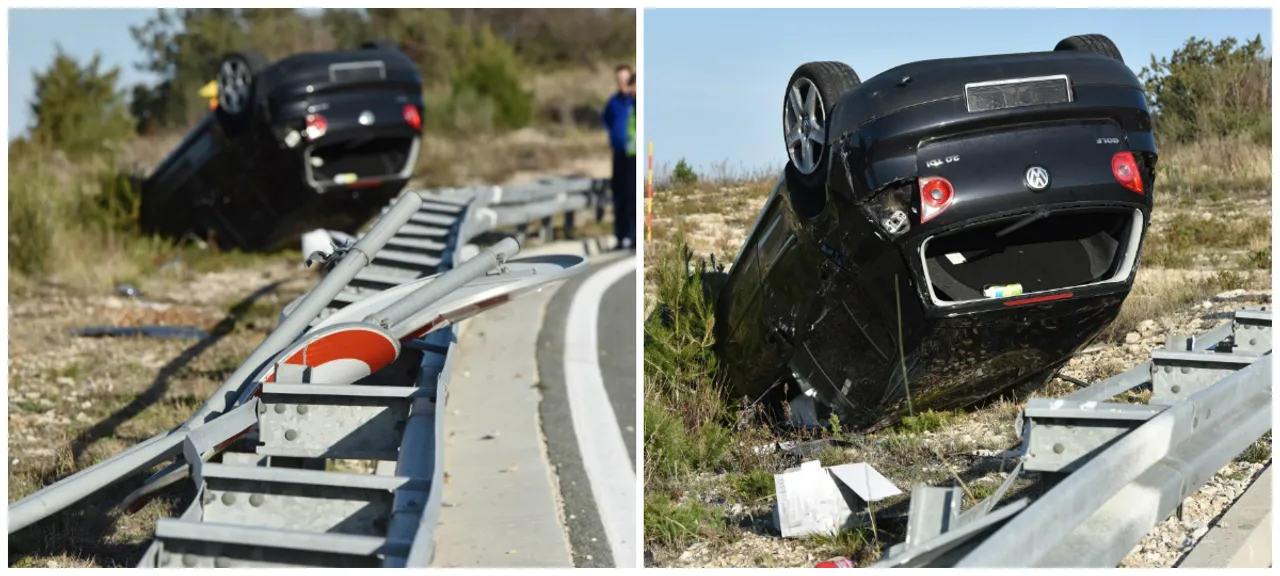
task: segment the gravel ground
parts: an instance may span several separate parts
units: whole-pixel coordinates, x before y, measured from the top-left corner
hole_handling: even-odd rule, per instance
[[[860,444],[848,449],[849,460],[869,462],[905,492],[919,480],[934,485],[955,485],[952,474],[959,474],[971,490],[999,485],[1014,464],[1006,459],[1018,445],[1013,433],[1014,419],[1021,406],[1003,401],[947,424],[942,430],[914,435],[898,435]],[[788,540],[776,535],[771,526],[769,502],[748,509],[726,497],[723,476],[692,477],[682,500],[695,499],[707,506],[721,510],[731,526],[729,535],[703,539],[681,550],[647,549],[646,564],[658,567],[809,567],[830,557],[820,542],[802,539]],[[1138,322],[1138,329],[1126,335],[1123,342],[1095,344],[1076,356],[1064,370],[1065,374],[1094,383],[1150,359],[1150,351],[1163,347],[1166,334],[1187,335],[1203,333],[1230,319],[1234,309],[1271,307],[1271,292],[1237,290],[1223,293],[1165,317]],[[1261,463],[1231,462],[1185,502],[1182,519],[1171,518],[1161,523],[1123,560],[1121,567],[1173,567],[1266,466]],[[1074,386],[1057,379],[1036,396],[1060,396],[1075,390]],[[1129,393],[1129,401],[1143,400],[1141,395]],[[896,542],[882,542],[883,549]]]
[[[1232,462],[1222,469],[1200,489],[1184,501],[1182,519],[1174,516],[1162,522],[1137,545],[1121,563],[1121,567],[1154,568],[1173,568],[1184,558],[1230,506],[1266,468],[1266,463]]]

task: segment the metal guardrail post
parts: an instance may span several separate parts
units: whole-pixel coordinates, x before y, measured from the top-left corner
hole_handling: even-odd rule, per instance
[[[1268,355],[1210,387],[1167,409],[1126,435],[1061,481],[1057,486],[987,539],[958,563],[957,567],[1027,566],[1040,564],[1079,527],[1116,495],[1166,457],[1177,453],[1182,443],[1193,438],[1199,441],[1211,418],[1223,419],[1255,403],[1270,403],[1272,357]]]

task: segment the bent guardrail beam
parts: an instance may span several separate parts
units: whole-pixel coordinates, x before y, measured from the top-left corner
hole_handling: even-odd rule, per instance
[[[121,479],[179,455],[186,433],[225,411],[229,401],[252,375],[268,360],[304,332],[310,319],[317,315],[350,280],[371,261],[372,257],[421,206],[421,198],[414,193],[402,197],[383,218],[357,243],[299,305],[294,316],[285,319],[203,405],[183,424],[176,429],[153,438],[40,490],[10,506],[8,525],[10,534],[63,509]]]
[[[1153,351],[1150,361],[1062,398],[1031,399],[1022,414],[1026,426],[1022,448],[1025,468],[1062,479],[1030,506],[1025,498],[986,513],[990,530],[963,529],[956,523],[942,522],[941,532],[908,531],[908,541],[891,548],[876,566],[988,567],[1001,566],[1063,567],[1067,566],[1114,567],[1157,525],[1236,456],[1271,429],[1271,311],[1242,309],[1230,321],[1197,338],[1169,338],[1168,349]],[[912,495],[909,525],[929,526],[948,514],[946,499],[937,496],[949,490],[920,486]],[[1147,406],[1104,401],[1111,396],[1142,385],[1150,385],[1154,392]],[[991,509],[993,498],[975,508]]]
[[[1223,419],[1255,409],[1269,422],[1271,394],[1271,356],[1264,356],[1246,368],[1162,412],[1127,434],[1064,479],[957,563],[956,567],[983,567],[1040,565],[1076,531],[1129,485],[1168,456],[1176,454],[1184,443],[1194,439],[1213,448],[1227,448],[1216,444],[1240,440],[1238,433],[1206,438],[1203,431],[1216,428],[1208,425],[1211,418]],[[1084,551],[1078,546],[1064,559],[1065,550],[1059,551],[1056,557],[1075,566]],[[1102,522],[1124,522],[1124,517],[1101,518]],[[1131,540],[1122,550],[1126,552],[1136,543]],[[1253,436],[1241,446],[1241,450],[1258,437]],[[1094,532],[1086,536],[1091,542],[1099,536]],[[1152,527],[1143,526],[1138,539]],[[1205,471],[1205,481],[1216,469]],[[1178,501],[1189,494],[1180,494]],[[1237,451],[1225,457],[1229,460]]]
[[[328,276],[284,310],[279,325],[189,420],[178,426],[10,505],[10,534],[77,502],[104,487],[165,461],[174,460],[125,500],[130,513],[161,488],[190,477],[196,481],[196,500],[179,518],[162,523],[140,566],[200,566],[255,565],[258,551],[280,562],[314,566],[339,565],[427,566],[431,559],[443,485],[443,439],[444,401],[457,348],[455,322],[581,271],[584,257],[546,255],[513,261],[520,244],[509,237],[482,251],[466,242],[490,230],[497,219],[475,219],[476,211],[511,208],[526,218],[551,211],[572,212],[591,202],[589,195],[601,193],[598,181],[545,181],[508,196],[500,205],[482,208],[471,189],[445,195],[408,191],[355,244],[337,247],[334,254],[312,254],[329,268]],[[328,486],[327,490],[362,490],[395,483],[394,504],[385,510],[377,538],[328,534],[334,549],[310,546],[305,521],[301,530],[275,528],[283,519],[236,509],[226,483],[233,475],[241,483],[259,479],[262,485],[237,488],[261,506],[265,489],[268,507],[281,505],[281,486]],[[402,342],[396,353],[421,354],[413,381],[355,387],[311,384],[307,365],[285,364],[285,352],[338,332],[359,331],[360,324],[371,325],[368,331]],[[370,434],[361,426],[348,431],[379,447],[359,453],[381,460],[396,452],[399,460],[380,462],[377,472],[397,477],[381,483],[355,482],[321,471],[281,472],[272,457],[286,458],[278,466],[313,466],[315,458],[357,458],[322,451],[327,442],[338,441],[331,449],[350,454],[352,436],[335,436],[369,414],[363,401],[404,410],[402,428]],[[315,399],[315,429],[296,418]],[[316,521],[335,511],[287,509]],[[219,518],[248,521],[239,532]],[[223,464],[204,464],[217,453],[223,453]],[[287,445],[272,445],[270,438],[283,434]],[[245,537],[249,534],[271,535],[270,542]],[[296,422],[297,431],[280,428],[285,422]],[[247,433],[251,444],[232,444]],[[344,397],[356,399],[348,414]],[[297,414],[280,412],[296,403]]]

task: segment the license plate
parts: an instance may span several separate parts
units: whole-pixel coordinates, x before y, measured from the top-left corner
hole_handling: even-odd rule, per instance
[[[1036,105],[1065,103],[1073,101],[1073,97],[1069,77],[1065,75],[1013,79],[973,83],[965,85],[966,104],[969,112],[981,112]]]
[[[329,69],[332,82],[345,82],[378,81],[385,79],[385,67],[382,61],[368,61],[364,62],[343,63],[330,65]]]

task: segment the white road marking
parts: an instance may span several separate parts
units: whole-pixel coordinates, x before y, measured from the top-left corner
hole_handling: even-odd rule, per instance
[[[616,415],[605,388],[598,358],[599,309],[606,290],[637,268],[637,257],[627,257],[600,270],[587,279],[573,296],[566,325],[564,348],[564,371],[572,422],[585,469],[616,567],[635,568],[637,559],[636,508],[636,476]]]

